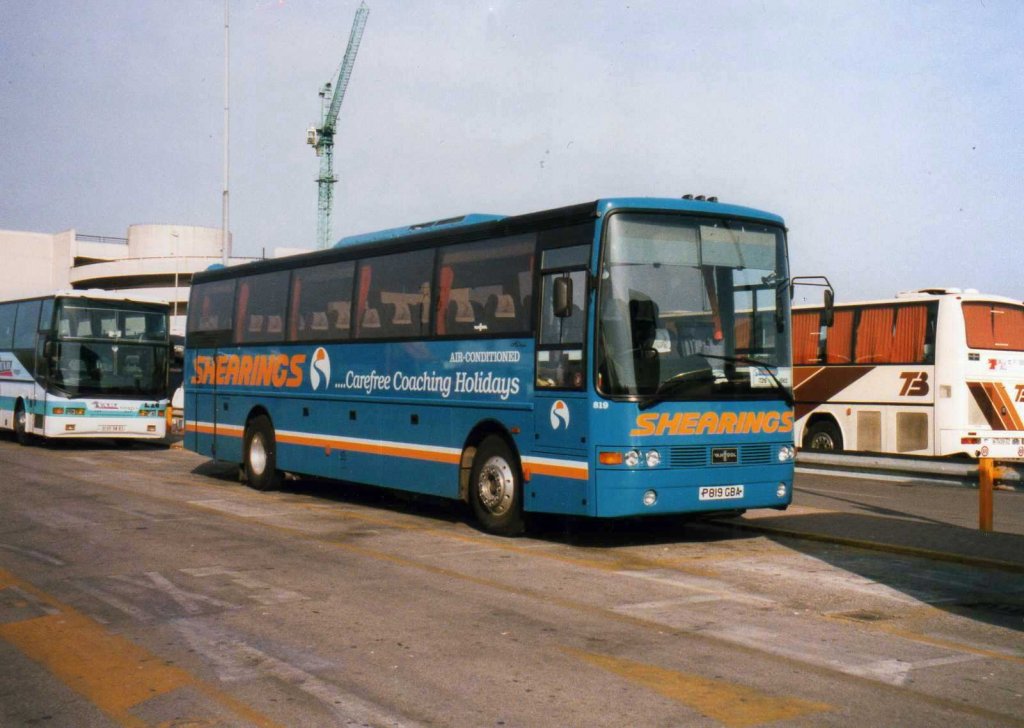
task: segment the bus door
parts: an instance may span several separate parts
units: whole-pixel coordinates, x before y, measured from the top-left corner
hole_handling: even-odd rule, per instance
[[[585,463],[588,451],[588,412],[589,400],[586,389],[586,327],[589,297],[586,266],[589,260],[590,246],[585,244],[542,251],[539,286],[534,287],[540,294],[535,367],[534,451],[541,457]],[[531,505],[541,510],[549,509],[580,512],[587,499],[585,480],[561,481],[548,487],[537,484]]]
[[[220,456],[218,438],[223,439],[224,433],[218,431],[218,423],[223,417],[219,407],[216,365],[220,346],[230,343],[233,335],[233,321],[235,281],[229,280],[193,285],[189,308],[184,377],[186,394],[184,404],[185,432],[185,447],[199,453],[216,458]]]

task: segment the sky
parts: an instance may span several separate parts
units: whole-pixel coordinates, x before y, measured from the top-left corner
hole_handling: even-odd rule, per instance
[[[371,12],[337,126],[332,238],[474,212],[519,214],[607,197],[703,194],[780,214],[787,222],[793,274],[829,276],[841,301],[867,300],[921,287],[952,286],[1023,298],[1024,282],[1024,4],[1018,0],[903,1],[775,0],[521,0],[366,0]],[[217,0],[0,0],[0,229],[124,236],[131,224],[160,223],[221,227],[224,147],[224,2]],[[306,129],[320,119],[319,91],[342,61],[358,0],[230,0],[230,223],[236,255],[257,256],[279,247],[315,246],[319,160],[305,141]],[[809,292],[798,300],[818,301],[821,293]]]

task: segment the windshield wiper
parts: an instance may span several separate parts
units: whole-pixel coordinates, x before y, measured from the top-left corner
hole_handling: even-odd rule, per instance
[[[702,353],[698,355],[710,359],[714,359],[732,363],[745,364],[756,367],[766,372],[772,380],[777,390],[781,392],[784,400],[789,407],[794,407],[794,400],[792,392],[778,378],[772,370],[770,365],[764,362],[749,357],[716,355],[707,353]]]
[[[685,385],[690,385],[714,381],[714,374],[710,368],[701,368],[680,372],[661,383],[653,393],[639,404],[639,410],[646,410],[663,401],[668,397],[669,393]]]

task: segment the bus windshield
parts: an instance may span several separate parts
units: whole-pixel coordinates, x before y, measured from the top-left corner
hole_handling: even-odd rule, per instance
[[[69,397],[96,396],[124,396],[161,398],[165,396],[168,349],[167,313],[128,305],[72,300],[64,300],[59,303],[55,321],[56,340],[48,347],[50,382]]]
[[[734,220],[690,217],[667,214],[620,214],[609,217],[599,294],[600,315],[596,354],[598,391],[607,396],[649,397],[653,400],[753,397],[790,397],[791,375],[788,280],[784,236],[780,227]]]

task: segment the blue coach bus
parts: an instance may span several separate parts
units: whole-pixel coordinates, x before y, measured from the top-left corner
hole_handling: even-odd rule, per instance
[[[528,511],[610,518],[658,514],[739,512],[751,508],[786,508],[791,501],[794,458],[789,276],[784,222],[773,214],[689,196],[682,199],[617,198],[512,217],[472,215],[343,239],[330,250],[202,272],[194,277],[188,311],[185,384],[185,446],[215,459],[240,463],[252,488],[276,489],[284,472],[327,477],[465,500],[485,530],[507,536],[521,531]]]

